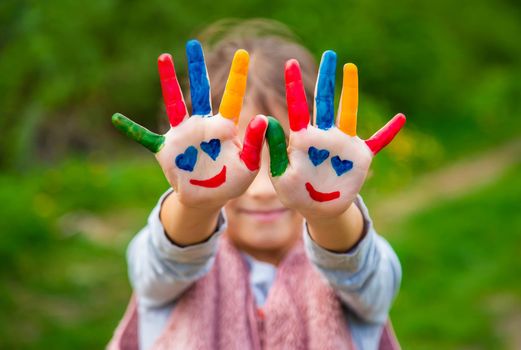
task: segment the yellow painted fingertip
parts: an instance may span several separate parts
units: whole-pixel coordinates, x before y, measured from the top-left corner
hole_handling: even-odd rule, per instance
[[[229,76],[226,85],[219,110],[219,113],[224,117],[233,120],[235,124],[237,124],[241,109],[246,87],[249,60],[249,56],[248,52],[242,49],[238,49],[235,54],[232,63]]]
[[[232,63],[232,68],[231,70],[239,74],[246,75],[247,75],[248,68],[249,62],[249,55],[247,51],[243,49],[238,49],[234,55],[234,57]]]
[[[338,127],[345,133],[351,136],[356,136],[357,122],[358,98],[358,71],[356,66],[352,63],[346,63],[343,68],[343,84],[341,96],[341,113],[339,119],[339,123]]]

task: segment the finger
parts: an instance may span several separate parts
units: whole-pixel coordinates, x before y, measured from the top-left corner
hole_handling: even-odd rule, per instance
[[[326,130],[332,127],[334,123],[334,92],[335,84],[336,54],[334,51],[328,50],[322,56],[321,62],[320,64],[315,94],[315,125],[321,129]]]
[[[240,154],[240,159],[245,163],[249,170],[254,171],[258,170],[260,167],[261,153],[267,127],[268,127],[268,119],[262,115],[258,115],[249,122],[245,133],[242,150]]]
[[[225,89],[219,109],[219,113],[224,117],[232,120],[236,125],[238,122],[240,113],[246,88],[247,76],[248,72],[249,56],[247,51],[240,49],[242,50],[237,50],[234,56]]]
[[[130,138],[139,143],[154,153],[156,153],[160,150],[164,143],[164,136],[156,134],[152,132],[140,125],[136,123],[119,113],[115,113],[112,117],[112,122],[115,127],[126,135]]]
[[[358,100],[358,75],[357,68],[353,63],[349,63],[343,66],[343,83],[340,101],[338,123],[338,127],[345,133],[351,136],[356,136],[356,135]]]
[[[290,129],[293,131],[298,131],[307,128],[310,118],[305,91],[302,79],[301,72],[298,61],[294,59],[286,61],[285,68],[286,100],[287,100],[288,113],[290,125]]]
[[[159,56],[158,61],[158,66],[164,102],[165,103],[166,111],[171,126],[174,127],[181,123],[187,115],[186,107],[179,84],[177,79],[173,61],[171,55],[165,53]]]
[[[192,105],[192,115],[207,115],[211,114],[210,86],[203,52],[201,44],[196,40],[189,40],[186,46],[186,50],[188,61],[188,66],[190,85],[190,89]]]
[[[375,155],[382,149],[391,142],[403,126],[405,124],[406,118],[403,114],[400,113],[393,117],[388,123],[372,136],[368,139],[365,142],[370,149],[373,153]]]
[[[282,175],[285,171],[288,165],[289,161],[287,153],[287,148],[285,136],[283,128],[280,124],[274,117],[268,117],[268,125],[266,133],[266,138],[268,143],[270,158],[270,171],[272,176],[275,177]]]

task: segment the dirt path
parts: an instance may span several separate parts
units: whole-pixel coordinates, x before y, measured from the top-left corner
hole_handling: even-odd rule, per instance
[[[469,192],[476,188],[492,182],[502,175],[506,170],[515,164],[521,162],[521,137],[490,151],[478,155],[452,165],[436,172],[423,176],[409,186],[407,190],[383,199],[371,210],[376,218],[385,225],[426,208],[436,201],[454,198]]]

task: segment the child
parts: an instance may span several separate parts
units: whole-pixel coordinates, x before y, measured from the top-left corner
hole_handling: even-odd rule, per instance
[[[171,56],[162,54],[158,61],[164,100],[171,127],[165,135],[154,134],[118,114],[113,117],[115,126],[154,152],[172,188],[163,195],[149,217],[148,224],[132,241],[128,249],[129,272],[135,295],[110,345],[111,349],[366,349],[399,348],[388,322],[388,312],[399,287],[401,276],[399,261],[389,244],[375,232],[368,211],[358,193],[364,181],[373,155],[391,141],[406,120],[400,114],[366,142],[355,136],[358,88],[356,66],[344,65],[344,80],[336,126],[333,113],[336,55],[330,50],[323,54],[314,95],[316,69],[311,55],[291,39],[286,30],[273,23],[249,21],[230,29],[204,59],[201,45],[195,39],[187,44],[192,113],[190,117],[178,84]],[[222,95],[218,113],[212,117],[211,100],[215,104]],[[227,63],[235,51],[226,86]],[[205,59],[213,89],[211,95]],[[263,146],[264,139],[268,140],[269,154]],[[278,120],[261,114],[277,116]]]

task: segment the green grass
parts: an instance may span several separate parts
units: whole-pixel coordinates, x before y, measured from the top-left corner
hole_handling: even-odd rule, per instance
[[[458,348],[495,349],[505,347],[505,340],[502,336],[503,323],[511,312],[521,312],[521,260],[519,256],[521,244],[521,217],[519,213],[519,201],[521,197],[521,167],[517,166],[499,181],[479,191],[454,201],[434,204],[431,208],[406,220],[401,226],[393,228],[389,234],[391,241],[401,260],[403,268],[403,284],[398,298],[392,312],[393,321],[405,349],[454,349]]]
[[[100,349],[107,342],[123,312],[131,292],[127,277],[124,253],[126,244],[145,222],[148,213],[167,184],[152,156],[146,159],[107,164],[91,160],[76,160],[67,162],[52,168],[42,168],[22,176],[14,174],[0,176],[0,202],[7,204],[0,207],[1,222],[0,249],[2,287],[0,291],[0,349],[70,349]],[[64,215],[76,212],[96,218],[101,222],[118,222],[117,226],[106,232],[108,237],[95,237],[81,229],[64,232],[61,223]],[[121,212],[132,214],[120,216],[119,221],[111,219]]]

